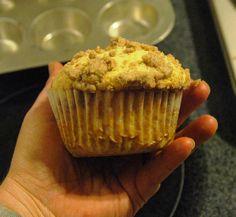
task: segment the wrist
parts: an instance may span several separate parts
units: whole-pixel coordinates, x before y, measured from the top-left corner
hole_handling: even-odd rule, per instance
[[[21,216],[28,217],[36,216],[41,217],[45,216],[44,209],[39,201],[18,183],[12,179],[7,177],[4,181],[0,187],[0,203],[1,205],[14,211]],[[47,215],[50,216],[52,215]]]

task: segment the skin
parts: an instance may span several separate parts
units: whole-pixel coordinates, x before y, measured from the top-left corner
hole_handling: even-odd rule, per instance
[[[158,191],[163,180],[167,178],[183,161],[187,159],[196,148],[214,135],[217,128],[217,122],[215,118],[209,115],[204,115],[193,121],[186,127],[176,134],[176,139],[161,152],[147,155],[139,155],[120,157],[92,158],[73,158],[66,150],[61,140],[55,120],[47,98],[47,90],[58,71],[63,66],[59,63],[55,62],[49,65],[50,75],[46,85],[25,117],[20,131],[11,164],[8,174],[0,187],[0,203],[25,217],[33,216],[82,217],[132,217],[139,210],[150,197]],[[192,85],[184,94],[179,119],[179,125],[183,123],[186,118],[206,100],[210,92],[210,88],[206,82],[202,81],[197,85]]]

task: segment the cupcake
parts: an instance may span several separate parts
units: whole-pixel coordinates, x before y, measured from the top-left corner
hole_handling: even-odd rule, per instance
[[[161,149],[170,143],[174,139],[183,90],[187,88],[190,84],[190,77],[189,70],[182,68],[181,64],[170,54],[166,55],[160,51],[156,47],[131,41],[121,38],[116,38],[111,40],[110,45],[104,49],[98,47],[93,50],[81,51],[74,56],[71,61],[65,64],[53,82],[48,92],[49,100],[59,128],[61,136],[65,146],[72,155],[78,157],[100,156],[123,155],[148,152]]]

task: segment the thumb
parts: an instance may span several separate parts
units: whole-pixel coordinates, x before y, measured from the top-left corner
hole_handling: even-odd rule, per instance
[[[59,72],[60,70],[63,66],[62,64],[56,61],[49,63],[48,67],[49,75],[48,81],[46,83],[45,87],[47,90],[50,86],[52,82],[52,81]]]
[[[61,140],[54,116],[51,109],[47,95],[47,91],[50,86],[53,79],[62,67],[60,63],[56,62],[49,65],[49,77],[47,82],[45,86],[38,96],[32,107],[30,109],[25,116],[18,136],[15,154],[16,158],[19,155],[21,159],[23,155],[25,159],[31,159],[29,160],[35,159],[42,158],[43,154],[46,157],[52,153],[56,154],[55,151],[55,144],[59,148],[58,144],[61,143]],[[47,152],[42,151],[47,149]]]
[[[34,103],[30,109],[27,113],[24,119],[23,124],[22,126],[27,125],[27,122],[32,122],[32,120],[34,120],[33,122],[36,122],[35,119],[40,121],[41,122],[55,121],[52,112],[47,95],[47,90],[50,88],[52,81],[57,74],[58,74],[60,69],[63,67],[61,63],[57,62],[53,62],[49,64],[49,77],[44,87],[38,96]]]
[[[43,89],[38,96],[35,102],[32,107],[36,106],[36,107],[46,103],[46,104],[50,104],[48,102],[47,95],[47,91],[50,87],[52,83],[53,80],[63,66],[61,63],[57,62],[51,62],[48,67],[49,73],[49,77]]]
[[[195,145],[194,141],[187,137],[182,137],[175,140],[160,153],[144,165],[137,175],[136,183],[139,193],[145,201],[146,201],[158,191],[160,187],[160,183],[168,177],[191,153]]]

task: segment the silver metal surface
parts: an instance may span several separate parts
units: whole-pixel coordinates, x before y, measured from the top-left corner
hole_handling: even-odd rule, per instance
[[[89,17],[82,11],[78,9],[65,7],[67,8],[58,8],[52,9],[41,14],[37,17],[35,19],[31,26],[31,30],[33,42],[40,48],[44,50],[59,50],[69,48],[75,45],[83,43],[90,32],[91,28],[91,23]]]
[[[165,38],[170,32],[174,25],[175,17],[173,8],[169,0],[115,0],[111,1],[105,0],[27,0],[0,0],[0,74],[22,69],[44,65],[53,60],[65,61],[71,58],[77,51],[107,45],[111,37],[122,36],[129,39],[151,44],[156,44]]]
[[[14,21],[10,19],[6,18],[1,18],[3,19],[0,19],[0,57],[2,57],[10,53],[14,53],[18,51],[19,46],[22,40],[22,34],[20,29]]]

